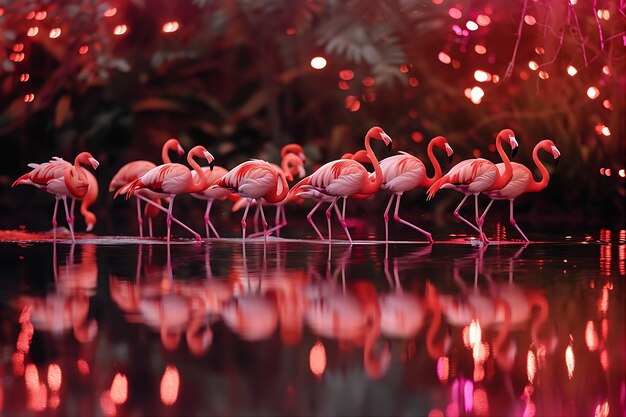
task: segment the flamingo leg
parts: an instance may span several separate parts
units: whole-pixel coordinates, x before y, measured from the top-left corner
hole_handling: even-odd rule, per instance
[[[141,203],[139,199],[137,197],[136,202],[137,218],[139,231],[139,235],[142,239],[143,235],[143,222],[141,210]]]
[[[242,231],[242,239],[244,246],[244,252],[245,250],[245,243],[246,227],[247,225],[246,220],[249,209],[252,200],[248,200],[246,204],[246,207],[241,221]],[[245,251],[244,253],[244,260],[245,258]]]
[[[256,204],[257,203],[253,219],[253,223],[255,232],[258,232],[259,228],[258,226],[258,222],[260,211],[259,201],[257,200]]]
[[[320,240],[324,240],[324,238],[318,228],[315,224],[312,219],[312,216],[314,213],[320,206],[323,202],[321,199],[306,216],[307,220],[311,225],[314,229],[318,236],[319,236]]]
[[[64,195],[64,197],[62,197],[66,214],[66,220],[67,220],[71,235],[72,241],[73,242],[75,242],[75,238],[74,234],[73,225],[71,221],[71,219],[67,203],[67,199]]]
[[[328,239],[329,243],[332,242],[331,220],[331,215],[332,209],[335,205],[337,200],[337,197],[335,197],[326,211],[327,224],[328,230]]]
[[[351,245],[353,242],[351,236],[347,227],[347,225],[345,219],[345,212],[347,200],[347,197],[343,197],[343,202],[342,213],[341,217],[338,212],[337,214],[338,216],[343,229],[347,236],[350,243]]]
[[[151,239],[153,236],[153,229],[152,218],[150,217],[148,217],[149,236]]]
[[[55,197],[55,203],[52,220],[53,230],[53,241],[57,242],[56,241],[56,237],[57,221],[56,219],[57,215],[59,199],[60,197],[56,196],[58,197]]]
[[[171,230],[172,216],[173,204],[175,196],[171,196],[170,199],[169,206],[166,219],[167,229],[167,237],[168,249],[169,251],[170,235]]]
[[[276,232],[276,236],[279,237],[280,235],[280,227],[279,227],[281,216],[281,208],[282,206],[278,205],[280,206],[276,206],[275,221],[274,228]]]
[[[429,243],[433,243],[432,235],[428,232],[409,222],[399,217],[399,208],[402,194],[398,194],[395,207],[394,216],[394,220],[400,223],[410,227],[423,234],[427,239]]]
[[[72,201],[70,207],[70,217],[72,225],[73,227],[74,225],[75,217],[74,215],[76,199],[72,197]]]
[[[175,217],[166,209],[162,206],[145,197],[138,195],[135,196],[148,204],[150,204],[155,207],[164,212],[169,214],[168,216],[169,220],[179,225],[194,235],[194,236],[197,241],[201,241],[201,236],[190,228],[190,227],[183,223]]]
[[[264,241],[266,244],[268,232],[267,231],[267,226],[268,226],[264,213],[260,199],[257,199],[257,206],[259,207],[261,215],[263,230]]]
[[[273,232],[278,231],[287,224],[284,210],[284,206],[280,205],[281,206],[277,206],[277,212],[275,218],[275,226],[269,228],[266,233],[269,237]],[[263,232],[256,232],[248,236],[251,238],[261,236]],[[284,219],[281,223],[280,218],[280,214],[282,211],[282,218]],[[278,238],[280,233],[277,233]]]
[[[395,193],[392,193],[389,202],[383,215],[384,220],[385,224],[385,232],[386,244],[388,245],[389,240],[388,235],[388,226],[389,218],[388,214],[390,210],[393,201],[396,195]],[[385,258],[386,260],[387,258],[387,253]]]
[[[526,243],[530,242],[529,240],[517,224],[514,218],[514,200],[510,198],[510,222],[517,230],[521,235]]]
[[[459,211],[465,202],[469,197],[469,193],[468,195],[467,193],[461,202],[457,207],[454,212],[455,217],[462,221],[476,231],[476,232],[481,233],[480,229],[473,224],[471,222],[460,215]]]
[[[484,243],[488,243],[489,241],[486,236],[483,232],[482,229],[482,225],[483,223],[479,215],[479,205],[478,198],[479,194],[474,194],[475,204],[475,218],[477,225],[479,229],[479,236],[482,242]]]
[[[483,213],[480,217],[478,223],[481,228],[484,223],[484,220],[488,212],[493,204],[495,200],[491,199],[490,203],[488,205],[485,209]]]
[[[210,220],[210,213],[212,205],[214,200],[208,200],[207,202],[207,206],[204,217],[206,232],[207,238],[210,238],[209,228],[211,229],[216,237],[216,238],[220,238],[220,237],[214,226]]]

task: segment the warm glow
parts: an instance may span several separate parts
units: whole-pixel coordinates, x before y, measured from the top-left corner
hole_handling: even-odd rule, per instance
[[[29,103],[34,101],[35,95],[33,93],[29,93],[24,96],[24,102]]]
[[[609,168],[608,167],[605,171],[605,175],[610,177],[611,175],[611,169]]]
[[[590,87],[589,87],[587,91],[587,94],[590,99],[594,99],[598,97],[600,93],[598,88],[594,86]]]
[[[604,371],[607,371],[609,367],[609,360],[608,353],[606,349],[605,349],[600,352],[600,362],[602,367]]]
[[[614,110],[612,109],[614,108],[610,100],[606,99],[603,101],[603,105],[606,109],[610,110]]]
[[[449,16],[455,19],[460,19],[462,16],[462,11],[457,8],[450,8],[448,11]]]
[[[89,375],[90,371],[90,368],[87,362],[83,359],[78,359],[77,363],[77,367],[80,374],[84,376]]]
[[[607,126],[603,126],[601,130],[602,135],[606,136],[610,136],[611,134],[610,130]]]
[[[476,70],[474,73],[474,77],[476,81],[481,82],[486,82],[491,80],[491,74],[488,73],[488,72],[481,70]]]
[[[571,5],[575,5],[577,4],[577,0],[569,0],[569,2]]]
[[[111,17],[113,16],[117,13],[117,9],[115,8],[110,8],[104,12],[104,16],[107,17]]]
[[[437,360],[437,379],[438,377],[441,382],[446,382],[450,376],[450,361],[447,356],[443,356],[438,359]]]
[[[597,15],[599,19],[608,20],[610,19],[610,14],[609,10],[604,9],[600,9],[598,10],[597,11]]]
[[[28,403],[27,407],[31,410],[35,411],[40,412],[45,410],[47,406],[47,389],[45,384],[41,383],[33,390],[29,391],[28,399]]]
[[[417,87],[419,84],[419,80],[415,77],[409,77],[409,78],[408,82],[411,87]]]
[[[473,401],[474,407],[474,416],[489,416],[489,404],[487,392],[483,388],[479,388],[474,391]]]
[[[121,25],[117,25],[114,29],[113,33],[115,34],[113,35],[122,35],[126,33],[128,29],[127,25],[123,25],[123,24]]]
[[[180,376],[177,368],[172,365],[168,365],[166,368],[160,383],[160,396],[161,402],[165,405],[173,405],[177,400],[179,392],[180,384]]]
[[[479,322],[475,319],[473,319],[469,327],[469,340],[470,346],[474,346],[477,344],[481,343],[482,337],[481,328]]]
[[[110,397],[113,402],[118,405],[125,403],[128,397],[128,381],[126,376],[118,372],[115,376],[112,383],[110,391]]]
[[[100,406],[105,416],[114,416],[116,413],[116,406],[114,402],[112,401],[111,396],[109,391],[106,391],[101,395],[100,400]]]
[[[525,23],[529,25],[534,25],[536,24],[536,20],[533,16],[529,15],[526,15],[524,18]]]
[[[483,89],[477,86],[476,86],[471,89],[470,94],[470,100],[475,104],[479,104],[484,96],[485,93],[484,93]],[[478,326],[479,331],[480,331],[480,327]],[[471,337],[470,340],[471,342]]]
[[[567,67],[567,73],[571,76],[573,76],[577,74],[577,69],[571,65]]]
[[[49,33],[49,37],[55,39],[53,38],[58,38],[61,34],[61,29],[59,28],[53,28]]]
[[[37,27],[30,27],[27,31],[27,36],[32,37],[36,36],[38,34],[39,30],[39,28]]]
[[[47,16],[47,12],[45,11],[38,11],[40,12],[36,12],[35,17],[34,15],[35,20],[40,20],[38,21],[44,20]]]
[[[609,68],[606,64],[604,67],[603,65],[602,72],[606,75],[610,75],[610,73],[611,73]]]
[[[607,400],[603,403],[598,405],[595,410],[594,417],[607,417],[609,414],[609,404]]]
[[[485,15],[478,15],[476,21],[480,26],[486,26],[490,23],[490,19],[489,16]]]
[[[539,71],[539,73],[538,74],[541,79],[545,80],[549,78],[549,73],[546,71]]]
[[[532,71],[537,70],[539,66],[536,61],[529,61],[528,66]]]
[[[18,43],[13,46],[13,51],[15,52],[19,52],[23,51],[24,47],[24,44],[22,43]]]
[[[89,47],[86,45],[81,45],[83,46],[79,47],[79,54],[83,55],[87,53],[89,51]]]
[[[327,358],[325,348],[321,341],[317,341],[312,347],[310,351],[309,358],[309,363],[310,369],[313,374],[318,377],[322,376],[326,368],[327,364]]]
[[[59,391],[62,381],[62,372],[60,367],[57,363],[53,363],[48,366],[47,380],[50,390],[54,392]]]
[[[481,55],[486,54],[487,50],[485,46],[481,45],[475,45],[474,49],[476,53],[480,54]]]
[[[530,383],[532,384],[536,375],[537,368],[536,359],[534,352],[531,350],[529,350],[527,356],[527,376]]]
[[[171,21],[165,23],[162,28],[162,31],[166,33],[171,33],[177,31],[179,28],[179,23],[176,21]]]
[[[30,78],[28,73],[22,73],[19,78],[20,82],[27,82],[29,79]]]
[[[13,52],[12,52],[9,57],[11,61],[16,62],[22,62],[25,58],[25,54],[22,52],[17,52],[19,53]]]
[[[408,68],[407,65],[403,64],[401,65],[400,66],[400,70],[402,73],[406,73],[408,72]]]
[[[31,391],[35,391],[39,389],[39,384],[40,384],[38,372],[37,367],[31,363],[26,366],[24,375],[26,387]]]
[[[500,79],[498,75],[494,74],[492,77],[492,81],[495,83],[498,83]]]
[[[353,112],[355,112],[359,110],[361,105],[360,102],[356,96],[352,95],[346,97],[344,102],[345,108]]]
[[[60,398],[58,394],[59,393],[53,392],[52,391],[51,396],[48,402],[48,406],[52,409],[54,410],[57,409],[60,404]]]
[[[545,49],[541,47],[537,47],[536,46],[535,51],[538,55],[543,55],[545,53]]]
[[[338,85],[341,90],[348,90],[350,87],[348,82],[344,81],[339,81]]]
[[[351,70],[346,69],[344,70],[339,71],[339,76],[342,80],[347,81],[349,81],[353,79],[354,77],[354,72]]]
[[[622,178],[626,177],[626,173],[625,169],[620,169],[618,173],[621,178],[622,176]]]
[[[573,349],[571,343],[570,343],[566,349],[565,354],[565,360],[567,368],[569,378],[572,379],[574,371],[575,365],[575,359]]]
[[[441,51],[438,55],[438,58],[441,62],[445,64],[449,64],[451,61],[451,57],[447,54],[445,52]]]
[[[327,63],[326,59],[320,56],[319,56],[312,58],[310,62],[311,67],[315,69],[322,69],[326,67]]]
[[[371,76],[367,76],[363,78],[362,83],[365,87],[373,87],[375,84],[375,78]]]
[[[477,30],[479,26],[478,25],[476,22],[469,20],[471,21],[466,22],[466,26],[468,30],[473,31]]]
[[[585,332],[585,341],[588,348],[593,353],[598,347],[598,335],[593,322],[589,320],[586,325]]]

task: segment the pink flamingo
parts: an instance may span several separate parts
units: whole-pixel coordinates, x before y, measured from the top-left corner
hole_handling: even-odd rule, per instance
[[[172,214],[174,199],[178,194],[187,193],[196,193],[205,189],[207,185],[207,180],[203,170],[193,158],[196,157],[202,157],[206,159],[211,167],[215,161],[213,157],[203,146],[196,146],[187,154],[187,162],[193,167],[197,174],[197,178],[194,178],[190,169],[182,164],[173,163],[163,164],[152,169],[139,178],[133,181],[126,186],[121,188],[116,192],[115,197],[121,193],[126,193],[128,199],[138,190],[143,189],[147,189],[156,193],[162,197],[169,197],[170,199],[166,222],[167,226],[167,241],[169,244],[170,239],[171,223],[174,219],[180,225],[192,233],[197,240],[201,240],[200,235],[184,224],[176,219]]]
[[[498,190],[506,186],[512,178],[513,171],[510,160],[502,148],[501,140],[506,140],[511,147],[513,157],[518,147],[518,143],[512,130],[504,129],[496,136],[496,148],[504,164],[504,172],[500,172],[494,163],[482,158],[469,159],[461,162],[453,167],[449,172],[429,187],[427,200],[431,200],[440,188],[451,188],[466,195],[454,211],[455,216],[478,232],[482,242],[487,244],[488,240],[482,231],[482,221],[478,214],[478,197],[480,193],[490,191]],[[475,201],[475,217],[477,225],[473,224],[458,213],[461,208],[470,195],[474,195]]]
[[[330,205],[326,212],[328,228],[328,241],[332,242],[331,229],[331,211],[337,204],[338,198],[343,198],[343,215],[336,211],[338,217],[350,243],[352,240],[344,218],[347,198],[357,194],[369,195],[373,194],[379,189],[382,182],[382,171],[377,158],[371,148],[370,142],[372,138],[383,141],[390,150],[392,139],[378,126],[370,128],[365,137],[364,143],[367,154],[374,167],[373,176],[357,161],[350,159],[339,159],[325,164],[310,176],[305,178],[294,186],[293,192],[299,197],[308,198],[315,198],[319,200],[307,217],[310,223],[314,225],[312,221],[311,216],[323,202],[330,200]],[[323,239],[318,229],[314,226],[317,233]]]
[[[542,140],[533,148],[533,159],[542,176],[541,181],[535,181],[531,171],[525,166],[519,163],[511,162],[513,172],[511,181],[504,187],[498,190],[484,192],[491,200],[481,217],[481,224],[495,200],[509,200],[510,204],[510,222],[522,236],[525,242],[529,242],[529,240],[517,224],[514,218],[514,199],[525,193],[541,191],[547,187],[550,177],[548,171],[538,157],[539,149],[552,153],[557,165],[561,155],[560,152],[551,140]],[[505,169],[504,164],[500,163],[496,166],[502,176]]]
[[[32,185],[56,196],[52,222],[53,228],[53,237],[56,241],[56,218],[59,199],[63,200],[66,214],[66,218],[71,234],[72,242],[75,242],[73,222],[73,218],[68,208],[67,201],[67,197],[78,199],[82,199],[87,195],[89,187],[89,181],[81,168],[81,164],[89,164],[96,170],[99,165],[98,161],[88,152],[82,152],[76,157],[73,165],[61,158],[55,157],[48,162],[40,164],[32,163],[27,165],[34,170],[19,177],[12,185],[12,187],[21,184]],[[88,218],[88,226],[89,231],[94,226],[89,222],[92,218]]]
[[[398,214],[401,198],[403,193],[418,187],[428,188],[436,181],[442,177],[442,171],[439,163],[433,153],[433,147],[437,147],[445,151],[450,161],[453,156],[453,151],[446,139],[442,136],[438,136],[430,141],[427,150],[428,157],[434,168],[434,175],[429,178],[426,173],[426,169],[421,160],[416,157],[405,152],[383,159],[380,163],[383,175],[383,180],[380,188],[393,192],[384,213],[386,242],[388,243],[388,224],[389,218],[388,214],[395,196],[397,197],[394,214],[394,220],[400,223],[410,227],[425,235],[429,242],[433,242],[432,235],[428,232],[409,222],[400,218]]]
[[[301,157],[293,153],[288,153],[282,159],[281,168],[273,164],[272,165],[278,172],[282,172],[288,182],[292,182],[297,174],[299,179],[305,177],[304,162]],[[276,206],[275,221],[274,226],[266,231],[270,234],[275,231],[278,232],[282,228],[287,225],[287,221],[284,206],[296,199],[292,195],[292,199],[287,197],[280,202],[271,205]],[[232,210],[236,211],[245,204],[246,200],[243,198],[233,206]],[[254,233],[250,235],[251,238],[262,235],[261,233]],[[259,210],[259,209],[258,205],[255,214],[255,219]],[[269,204],[266,200],[261,203],[267,205]]]
[[[199,192],[190,194],[195,198],[208,201],[204,216],[205,228],[207,239],[210,238],[210,230],[214,232],[215,237],[220,238],[220,236],[210,219],[210,212],[214,201],[222,201],[232,196],[232,192],[226,189],[220,188],[210,188],[221,178],[228,173],[228,170],[219,166],[215,166],[211,171],[211,167],[202,167],[207,180],[207,188]],[[198,174],[194,171],[192,174],[195,180]]]
[[[261,202],[263,199],[270,203],[278,203],[285,199],[289,190],[285,176],[282,172],[275,169],[270,163],[260,160],[251,160],[242,163],[232,169],[209,189],[224,188],[236,193],[247,199],[247,202],[241,222],[242,228],[242,239],[245,244],[246,228],[246,220],[250,205],[254,199],[260,210],[262,219],[264,240],[266,242],[267,234],[267,224]]]
[[[156,167],[155,163],[145,160],[137,160],[125,164],[115,175],[112,179],[109,186],[109,191],[112,192],[119,188],[124,186],[139,178],[150,170]],[[143,238],[143,222],[140,203],[140,199],[152,199],[156,204],[160,205],[160,199],[161,195],[154,193],[147,189],[137,190],[136,197],[137,218],[139,229],[139,235]],[[176,151],[181,157],[184,153],[184,150],[177,139],[172,138],[166,141],[162,148],[161,154],[164,165],[172,162],[169,156],[169,151]],[[152,238],[152,218],[158,214],[158,210],[153,207],[146,206],[145,213],[148,217],[149,225],[149,234]]]

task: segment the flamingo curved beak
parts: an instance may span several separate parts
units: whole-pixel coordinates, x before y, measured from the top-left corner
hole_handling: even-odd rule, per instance
[[[100,165],[98,161],[95,158],[91,157],[88,159],[92,166],[95,171],[99,166]]]
[[[184,150],[180,144],[178,144],[177,149],[177,151],[178,155],[182,157],[182,154],[183,156],[185,152]]]
[[[298,154],[298,157],[304,162],[306,162],[306,156],[305,154],[301,152],[301,153]]]
[[[447,143],[445,143],[445,149],[448,156],[448,160],[449,164],[452,163],[454,152],[450,145]]]
[[[509,139],[510,139],[511,151],[511,158],[514,158],[518,150],[519,146],[519,145],[515,137],[514,136],[510,136]]]
[[[211,161],[210,161],[208,165],[211,171],[213,170],[215,165],[215,161],[213,160]]]
[[[212,171],[215,165],[215,163],[214,158],[210,152],[206,151],[203,152],[205,158],[207,159],[210,170]]]
[[[87,223],[86,232],[91,232],[93,230],[94,226],[94,224],[92,223],[88,224]]]
[[[390,153],[392,146],[392,140],[385,132],[381,132],[381,139],[383,140],[387,147],[387,149]]]
[[[553,156],[555,160],[555,166],[558,166],[559,160],[560,162],[561,155],[560,151],[555,147],[557,146],[552,146],[551,149]]]
[[[300,179],[305,177],[306,175],[306,174],[305,170],[303,166],[299,166],[298,169],[298,174]]]

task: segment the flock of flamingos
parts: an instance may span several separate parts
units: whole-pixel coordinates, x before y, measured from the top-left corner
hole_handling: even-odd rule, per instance
[[[435,147],[445,152],[451,161],[454,152],[443,135],[432,139],[428,146],[428,156],[434,168],[434,175],[428,178],[424,162],[404,151],[379,161],[371,147],[371,139],[381,141],[391,150],[392,140],[380,127],[371,127],[364,138],[365,149],[324,164],[311,175],[304,177],[305,156],[301,146],[294,144],[285,146],[281,151],[282,163],[280,167],[258,159],[246,161],[229,170],[214,165],[214,158],[203,146],[196,146],[189,151],[186,159],[192,169],[182,164],[170,162],[169,151],[176,151],[181,156],[185,153],[177,139],[170,139],[164,145],[162,151],[163,164],[159,165],[143,160],[130,162],[122,167],[112,179],[109,188],[116,195],[125,194],[127,199],[135,196],[140,235],[143,236],[143,221],[140,200],[148,204],[144,210],[149,220],[150,236],[152,236],[152,219],[161,211],[167,212],[167,240],[169,244],[172,221],[194,234],[196,240],[201,240],[200,235],[172,214],[176,195],[188,193],[207,202],[204,218],[207,237],[219,235],[209,216],[214,201],[230,199],[236,201],[234,208],[245,207],[241,222],[244,243],[246,238],[247,216],[251,205],[255,204],[262,221],[263,231],[249,236],[261,235],[265,238],[287,224],[284,208],[286,204],[304,199],[313,200],[316,204],[306,217],[321,240],[325,239],[311,217],[323,203],[329,203],[326,213],[328,229],[328,242],[332,241],[331,228],[331,215],[334,210],[350,243],[352,240],[345,221],[346,202],[348,198],[364,199],[384,188],[392,193],[384,214],[386,238],[388,243],[388,217],[395,198],[394,220],[421,232],[432,243],[433,239],[429,232],[399,217],[400,200],[403,194],[417,187],[427,188],[427,197],[430,201],[441,188],[450,188],[464,194],[463,199],[454,211],[455,216],[476,231],[481,242],[489,243],[482,229],[486,215],[495,200],[510,200],[510,221],[526,242],[530,241],[515,222],[513,207],[514,199],[527,192],[538,192],[547,187],[550,175],[538,156],[540,149],[549,152],[558,163],[560,152],[551,140],[541,140],[533,149],[533,159],[541,174],[541,181],[535,181],[530,168],[512,161],[502,147],[502,141],[510,145],[512,157],[518,148],[518,143],[511,129],[501,130],[494,141],[502,162],[497,164],[482,158],[467,159],[453,166],[445,176],[433,152]],[[87,209],[97,199],[98,187],[96,179],[82,164],[98,169],[99,162],[88,152],[82,152],[75,158],[74,165],[58,157],[41,164],[32,163],[28,165],[33,170],[18,178],[13,185],[23,184],[32,185],[54,195],[56,199],[52,221],[54,234],[56,240],[56,219],[59,200],[63,202],[71,235],[74,242],[74,208],[76,200],[81,200],[80,212],[84,216],[88,231],[93,229],[97,217]],[[475,223],[461,216],[458,212],[471,195],[475,199]],[[263,207],[276,206],[275,226],[268,228]],[[483,213],[479,215],[479,194],[487,195],[491,200]],[[208,166],[201,167],[194,158],[206,159]],[[288,183],[294,181],[294,175],[302,179],[290,188]],[[370,173],[363,164],[371,164],[375,171]],[[342,210],[338,206],[338,199],[343,199]]]

